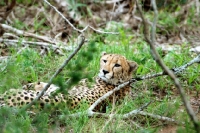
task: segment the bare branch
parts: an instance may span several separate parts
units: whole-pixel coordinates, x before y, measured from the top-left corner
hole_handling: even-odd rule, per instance
[[[17,46],[17,43],[20,43],[24,45],[40,46],[56,49],[63,49],[69,51],[73,50],[73,48],[71,47],[65,47],[54,45],[54,43],[52,44],[51,42],[51,44],[43,42],[34,42],[22,40],[14,40],[4,39],[0,38],[0,42],[4,42],[5,43],[13,46]]]
[[[116,32],[107,32],[95,29],[94,27],[90,26],[88,27],[90,28],[98,33],[105,34],[116,34],[116,35],[120,33]]]
[[[74,51],[64,62],[61,66],[54,74],[50,79],[48,83],[42,90],[36,98],[29,104],[23,108],[22,109],[22,110],[26,110],[32,106],[34,104],[44,95],[45,91],[49,88],[52,83],[53,79],[58,75],[69,62],[76,54],[81,48],[85,41],[85,37],[83,36],[81,36],[81,40],[78,46]]]
[[[72,114],[68,116],[75,117],[79,117],[82,113],[86,113],[89,117],[100,116],[102,116],[106,118],[113,117],[120,117],[126,119],[130,116],[137,113],[137,112],[141,111],[145,108],[147,108],[148,104],[149,106],[151,102],[147,103],[138,109],[132,111],[128,113],[123,115],[119,114],[108,114],[96,112],[92,111],[90,108],[84,112],[80,112],[73,114]],[[106,95],[104,94],[102,97],[103,97]],[[101,98],[100,96],[99,100]],[[108,94],[107,92],[106,94]]]
[[[175,73],[173,74],[180,74],[178,73],[182,72],[188,67],[195,63],[200,63],[200,53],[198,56],[192,59],[192,60],[185,64],[179,67],[170,69]],[[160,76],[167,75],[169,75],[164,71],[162,72],[161,72],[153,74],[149,74],[144,76],[131,79],[130,83],[131,81],[131,83],[147,79],[149,79]]]
[[[151,101],[147,103],[140,107],[139,109],[135,110],[132,111],[128,113],[123,115],[123,119],[127,119],[134,115],[135,114],[136,114],[149,106],[152,102]]]
[[[137,114],[139,115],[148,116],[152,118],[158,119],[159,120],[166,121],[179,124],[177,121],[171,118],[162,116],[149,113],[143,111],[139,111]],[[180,124],[185,124],[183,122],[181,123]]]
[[[59,11],[58,11],[56,7],[52,5],[46,0],[43,1],[46,3],[54,9],[66,22],[75,30],[81,33],[82,31],[78,29],[75,27],[73,26],[75,25],[71,24],[69,20]]]
[[[4,24],[0,24],[3,29],[6,30],[11,31],[17,34],[17,35],[21,35],[25,37],[32,37],[46,42],[54,44],[56,43],[54,42],[49,38],[45,36],[42,36],[27,32],[20,30],[17,29],[8,25]]]
[[[173,70],[175,74],[182,72],[184,70],[189,66],[190,66],[195,63],[200,63],[200,53],[198,56],[193,59],[189,62],[184,65],[174,69]]]
[[[170,77],[174,82],[174,83],[179,91],[180,92],[181,98],[186,108],[186,110],[192,121],[197,132],[200,132],[200,129],[197,118],[196,117],[194,111],[193,111],[189,102],[186,98],[185,93],[178,80],[174,74],[164,63],[161,59],[158,53],[155,48],[155,41],[154,43],[155,38],[151,38],[151,41],[150,38],[148,36],[148,31],[149,33],[147,26],[146,21],[142,12],[141,6],[139,5],[138,0],[136,0],[136,3],[139,10],[139,12],[143,20],[144,30],[144,35],[147,42],[150,46],[153,53],[153,55],[156,61],[161,67]],[[157,21],[157,12],[155,0],[152,0],[152,3],[155,15],[154,22],[155,24]],[[156,37],[152,35],[151,37]],[[154,29],[155,29],[155,27],[151,28]],[[157,24],[152,25],[154,26]],[[154,32],[153,34],[155,34]]]
[[[90,110],[87,110],[83,112],[79,112],[74,114],[68,115],[67,116],[68,117],[79,117],[82,115],[80,114],[85,114],[89,117],[94,117],[111,118],[115,119],[118,118],[125,119],[129,119],[134,116],[139,115],[151,117],[159,120],[175,123],[180,124],[184,124],[183,122],[179,122],[171,118],[158,115],[156,115],[142,111],[143,109],[147,108],[150,104],[152,102],[148,102],[150,103],[147,103],[142,106],[141,107],[130,112],[125,114],[108,114],[104,113],[94,112]],[[66,115],[60,115],[59,119],[65,119]]]
[[[95,31],[99,33],[106,34],[120,34],[116,32],[106,32],[98,30],[89,25],[88,25],[83,29],[82,30],[78,29],[71,23],[70,22],[60,11],[58,11],[56,7],[52,5],[46,0],[43,1],[48,4],[50,6],[64,19],[74,30],[79,32],[82,33],[86,30],[88,29],[88,27]]]
[[[97,100],[89,107],[88,111],[90,111],[94,110],[95,107],[100,103],[111,95],[115,92],[119,90],[129,84],[130,84],[130,81],[126,82],[122,84],[119,85],[113,89],[114,90],[109,91]]]

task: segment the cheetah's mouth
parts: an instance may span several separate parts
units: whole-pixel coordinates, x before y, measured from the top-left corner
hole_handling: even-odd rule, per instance
[[[113,84],[114,83],[112,78],[113,76],[106,74],[108,75],[103,74],[101,70],[100,73],[98,75],[99,78],[108,83]]]
[[[108,80],[106,77],[99,74],[98,76],[100,76],[98,77],[105,81],[107,82]]]
[[[114,80],[106,78],[106,76],[104,75],[99,74],[99,76],[98,74],[99,78],[107,83],[115,85],[116,84]]]

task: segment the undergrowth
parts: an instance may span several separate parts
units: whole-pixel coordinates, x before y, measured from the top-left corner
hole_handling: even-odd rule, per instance
[[[128,120],[118,119],[112,119],[106,126],[105,123],[109,120],[102,118],[89,118],[84,114],[77,118],[66,117],[65,121],[60,122],[56,117],[49,117],[52,112],[39,112],[37,116],[31,116],[26,112],[16,115],[9,109],[1,109],[0,112],[1,117],[0,124],[2,132],[30,132],[34,131],[39,132],[47,132],[50,130],[54,131],[61,130],[63,127],[66,131],[83,132],[88,132],[86,131],[95,132],[143,132],[136,127],[131,123],[137,122],[144,127],[145,131],[155,132],[158,130],[152,126],[164,125],[160,123],[160,121],[149,117],[139,116],[133,117]],[[85,44],[83,49],[75,56],[62,72],[59,77],[55,82],[59,85],[63,84],[63,88],[66,87],[69,79],[74,79],[71,81],[75,81],[72,85],[77,84],[78,81],[83,78],[87,78],[91,79],[98,74],[100,55],[102,51],[106,51],[108,53],[115,53],[123,55],[130,60],[134,60],[140,65],[135,75],[139,77],[150,73],[154,73],[162,71],[160,68],[151,57],[149,50],[150,50],[146,43],[142,41],[137,43],[132,42],[128,42],[124,31],[117,37],[121,40],[116,46],[115,42],[120,40],[118,40],[115,35],[110,35],[106,36],[107,42],[110,42],[110,45],[99,41]],[[174,94],[173,86],[174,86],[170,79],[166,76],[156,78],[133,83],[133,92],[134,96],[130,99],[130,98],[125,99],[123,103],[118,105],[113,106],[111,105],[107,107],[107,113],[111,113],[124,114],[138,108],[149,101],[154,101],[145,111],[155,114],[174,118],[183,121],[188,121],[185,112],[179,113],[181,104],[180,98]],[[6,63],[1,63],[0,84],[0,91],[2,93],[11,88],[22,88],[23,85],[29,82],[43,81],[46,82],[65,59],[67,58],[68,54],[62,57],[56,55],[52,53],[45,56],[41,56],[35,51],[31,49],[27,49],[18,54],[13,51],[13,56]],[[191,54],[184,48],[178,53],[173,51],[168,53],[163,58],[166,64],[171,68],[180,66],[186,63],[192,58]],[[198,88],[198,80],[194,80],[200,75],[197,72],[200,68],[194,65],[190,67],[182,74],[180,74],[180,80],[184,86],[193,86]],[[67,110],[63,110],[62,115],[70,114],[71,111]],[[77,111],[82,111],[87,108],[84,106]],[[65,127],[60,126],[61,122]],[[62,83],[58,82],[62,81]]]
[[[61,132],[63,129],[67,132],[89,132],[93,133],[98,132],[151,132],[156,132],[163,126],[170,123],[160,121],[160,120],[145,116],[135,116],[125,120],[121,119],[90,118],[83,113],[79,118],[67,117],[67,115],[76,112],[80,112],[86,110],[88,106],[83,104],[78,110],[71,110],[65,109],[58,115],[66,115],[66,119],[61,121],[57,115],[49,111],[42,111],[32,116],[27,112],[17,113],[17,109],[4,108],[0,109],[0,132],[8,133],[13,132],[17,133],[26,132]],[[102,35],[92,34],[91,38],[88,38],[89,42],[84,45],[82,49],[70,62],[61,73],[54,81],[61,89],[65,91],[78,83],[78,81],[84,78],[88,78],[90,82],[95,82],[91,79],[98,75],[99,69],[99,60],[102,51],[119,54],[125,56],[127,59],[136,61],[139,66],[137,71],[134,76],[140,77],[149,74],[160,72],[163,71],[152,58],[149,47],[143,39],[144,38],[137,38],[133,33],[123,29],[119,29],[120,35],[109,35],[111,34]],[[191,124],[183,106],[177,91],[174,86],[172,81],[166,76],[162,76],[155,78],[141,81],[133,84],[133,93],[131,98],[129,97],[125,98],[121,104],[111,105],[107,106],[106,112],[109,113],[124,114],[140,107],[147,102],[154,101],[144,110],[147,112],[168,117],[173,118],[179,121],[186,122],[186,127],[180,126],[178,132],[184,131],[194,132]],[[66,52],[64,56],[59,56],[52,52],[50,52],[44,56],[42,56],[34,49],[23,49],[20,54],[14,49],[10,48],[11,56],[6,62],[0,62],[0,93],[3,93],[11,88],[20,88],[27,83],[40,81],[47,82],[54,73],[60,66],[70,53]],[[180,81],[186,92],[192,91],[196,95],[200,87],[199,73],[200,67],[199,65],[194,64],[185,71],[178,75]],[[174,68],[183,65],[193,58],[195,55],[189,52],[187,48],[183,47],[178,51],[172,51],[163,55],[162,51],[159,48],[158,50],[164,61],[169,68]],[[174,25],[177,23],[175,19],[170,17],[166,12],[161,12],[159,24],[167,25],[169,28],[173,29]],[[44,19],[35,21],[35,30],[48,29],[43,27],[42,26]],[[27,27],[19,21],[16,21],[14,26],[18,28]],[[134,125],[135,121],[143,128],[141,129]],[[78,6],[72,9],[73,10],[77,10]],[[86,5],[78,5],[82,7]]]

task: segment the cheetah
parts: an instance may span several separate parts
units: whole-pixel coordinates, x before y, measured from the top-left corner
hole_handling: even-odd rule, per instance
[[[51,96],[51,93],[60,88],[54,85],[51,85],[44,95],[38,101],[39,105],[43,107],[45,104],[56,105],[62,103],[66,104],[68,107],[73,109],[79,106],[82,101],[86,102],[90,105],[91,105],[99,98],[109,91],[114,89],[114,88],[120,84],[130,80],[132,77],[134,71],[136,71],[138,66],[136,62],[127,60],[125,57],[117,54],[111,54],[103,52],[100,59],[100,68],[99,73],[96,79],[96,83],[89,88],[89,87],[82,85],[84,86],[76,86],[69,90],[68,95],[63,94],[59,93],[55,96]],[[47,83],[42,82],[38,82],[36,83],[31,83],[30,86],[25,86],[24,89],[13,89],[9,90],[3,94],[0,95],[0,105],[2,106],[17,107],[21,107],[25,105],[30,103],[34,98],[36,98],[39,93],[42,89]],[[114,97],[116,101],[123,99],[123,98],[131,93],[131,87],[132,86],[128,85],[116,92],[107,99],[110,103]],[[27,88],[33,87],[33,89],[31,90]],[[100,107],[97,107],[98,111]],[[106,103],[102,103],[102,105],[104,104]]]

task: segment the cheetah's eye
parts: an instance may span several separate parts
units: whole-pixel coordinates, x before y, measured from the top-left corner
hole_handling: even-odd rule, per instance
[[[115,64],[114,67],[120,67],[122,65],[118,64]]]
[[[104,63],[108,62],[106,61],[108,60],[103,60]]]

